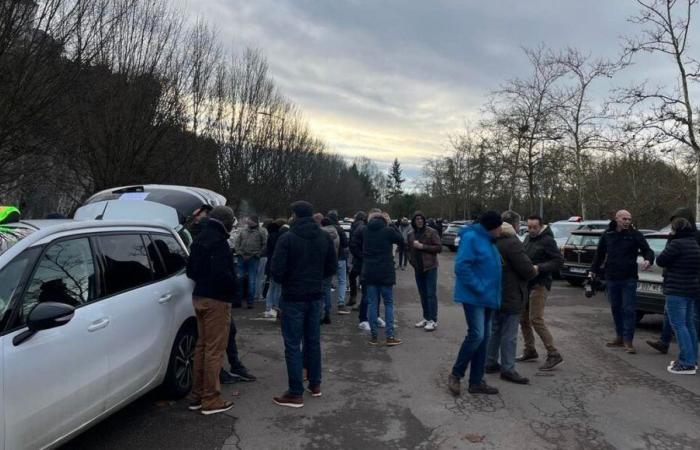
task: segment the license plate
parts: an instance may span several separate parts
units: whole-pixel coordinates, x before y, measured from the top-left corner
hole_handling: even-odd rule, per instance
[[[571,271],[569,272],[583,274],[587,273],[587,271],[585,268],[581,268],[571,267],[569,270]]]
[[[642,282],[638,282],[637,289],[638,291],[657,294],[661,294],[663,293],[662,286],[661,284],[653,283]]]

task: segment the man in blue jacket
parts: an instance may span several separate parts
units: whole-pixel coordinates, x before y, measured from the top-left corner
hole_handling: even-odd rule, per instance
[[[448,388],[456,396],[461,394],[461,379],[465,376],[467,367],[471,364],[468,392],[475,394],[497,394],[499,390],[486,384],[483,380],[487,347],[493,314],[501,307],[501,284],[502,266],[500,254],[494,242],[501,232],[502,220],[500,214],[489,210],[481,216],[477,224],[463,228],[460,232],[461,241],[455,263],[455,271],[456,279],[454,293],[455,302],[463,304],[468,328],[466,337],[461,346],[458,356],[448,380]]]

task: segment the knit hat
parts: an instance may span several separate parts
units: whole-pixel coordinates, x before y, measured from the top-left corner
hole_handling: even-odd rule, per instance
[[[226,206],[216,206],[210,213],[209,217],[222,223],[226,229],[229,233],[232,230],[235,219],[234,213],[232,209]]]
[[[338,210],[330,210],[327,215],[327,216],[333,223],[337,223],[339,219],[339,215],[337,211]]]
[[[494,211],[487,211],[480,216],[478,221],[487,231],[491,231],[501,226],[503,222],[501,218],[500,214]]]
[[[291,208],[293,212],[296,216],[298,218],[311,217],[313,214],[313,206],[309,202],[300,200],[295,202],[291,204]]]

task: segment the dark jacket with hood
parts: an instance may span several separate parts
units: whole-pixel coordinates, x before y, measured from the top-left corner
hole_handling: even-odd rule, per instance
[[[187,267],[187,276],[195,282],[195,287],[193,293],[193,297],[204,297],[229,302],[233,300],[236,290],[235,263],[228,242],[229,235],[223,223],[213,218],[202,222],[200,231],[194,240],[190,249],[190,255]]]
[[[442,245],[440,237],[437,231],[427,226],[426,219],[423,213],[419,211],[414,214],[411,222],[412,230],[408,235],[407,241],[407,245],[409,252],[409,260],[411,264],[417,272],[425,272],[438,267],[438,261],[437,254],[442,251]],[[416,226],[416,217],[422,217],[425,225],[420,229]],[[414,241],[418,241],[424,245],[423,250],[414,249]]]
[[[328,217],[331,221],[337,232],[339,237],[339,243],[338,260],[343,261],[347,260],[349,255],[349,241],[347,236],[345,232],[339,224],[338,220],[338,216],[334,214],[329,214]]]
[[[361,277],[364,284],[370,285],[387,286],[393,286],[396,282],[396,278],[393,255],[393,245],[401,246],[405,245],[401,234],[394,227],[389,227],[385,218],[380,215],[374,215],[371,219],[363,231],[362,244],[362,257],[363,259]]]
[[[538,236],[532,237],[528,234],[524,241],[524,247],[527,254],[533,264],[539,266],[539,275],[529,282],[529,289],[538,286],[543,286],[550,290],[552,283],[552,274],[557,272],[563,262],[563,257],[554,239],[552,231],[549,227],[544,227]]]
[[[605,233],[601,236],[592,265],[591,271],[598,275],[603,273],[603,265],[606,280],[619,281],[634,279],[638,279],[638,271],[637,258],[640,254],[653,265],[654,261],[654,253],[649,246],[642,233],[631,227],[627,230],[617,231],[617,223],[613,219]]]
[[[272,263],[270,268],[274,281],[282,285],[282,297],[285,301],[298,302],[309,302],[321,299],[323,292],[323,280],[335,274],[337,269],[337,260],[334,245],[331,239],[311,217],[297,218],[292,225],[290,231],[279,236],[272,259]]]
[[[351,227],[349,249],[353,257],[352,260],[353,271],[361,274],[363,262],[363,244],[364,230],[366,226],[364,219],[356,219],[353,223]]]
[[[700,246],[696,240],[695,234],[697,230],[690,229],[677,232],[670,236],[667,245],[656,261],[657,266],[664,268],[663,289],[664,294],[668,295],[697,298],[700,293]]]
[[[536,274],[534,266],[527,254],[523,245],[518,238],[514,228],[508,223],[503,223],[501,236],[496,239],[496,245],[501,256],[502,268],[502,280],[501,285],[502,289],[501,312],[508,314],[519,314],[524,311],[528,300],[528,280],[532,279]]]
[[[266,244],[266,252],[267,258],[265,270],[265,274],[269,276],[271,275],[270,270],[271,263],[274,252],[275,247],[278,240],[281,235],[289,229],[286,227],[282,227],[278,224],[273,222],[267,227],[268,233],[268,238]]]

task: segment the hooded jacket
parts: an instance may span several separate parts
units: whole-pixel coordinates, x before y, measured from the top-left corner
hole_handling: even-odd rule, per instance
[[[281,227],[276,223],[272,222],[267,229],[268,233],[268,238],[266,244],[266,254],[268,258],[266,262],[265,273],[268,276],[270,276],[270,267],[276,244],[279,238],[282,234],[288,230],[288,226]]]
[[[627,230],[617,231],[617,222],[612,220],[607,230],[600,238],[595,256],[592,264],[591,271],[599,275],[603,273],[603,263],[605,267],[604,272],[606,280],[620,281],[634,279],[638,279],[638,271],[637,258],[640,254],[646,260],[653,264],[655,256],[641,232],[631,228]]]
[[[498,250],[494,243],[493,239],[485,228],[480,223],[469,226],[465,226],[459,231],[460,243],[454,266],[455,276],[454,302],[468,304],[498,310],[501,305],[501,287],[502,273],[501,258]]]
[[[322,230],[328,234],[333,242],[334,247],[337,258],[339,256],[340,246],[340,237],[336,228],[335,225],[322,226]]]
[[[337,214],[329,214],[328,217],[332,222],[332,224],[336,230],[339,238],[338,258],[340,261],[347,260],[349,255],[349,241],[347,236],[345,232],[339,224],[339,220]]]
[[[656,261],[658,266],[664,268],[663,285],[663,293],[667,295],[696,298],[700,295],[700,249],[695,236],[696,230],[689,229],[670,236],[667,245]]]
[[[352,261],[353,271],[361,274],[363,262],[363,246],[364,230],[366,226],[364,220],[360,219],[356,219],[351,226],[349,250],[352,255]]]
[[[500,311],[507,314],[521,314],[525,309],[528,299],[528,280],[533,278],[536,274],[535,268],[527,254],[523,245],[518,238],[514,228],[508,223],[504,222],[502,226],[502,235],[496,240],[496,244],[502,259],[502,299]]]
[[[363,231],[362,244],[362,266],[361,279],[366,285],[393,286],[396,282],[393,254],[393,245],[402,246],[404,245],[403,239],[401,235],[395,228],[389,227],[385,218],[380,215],[374,215],[366,226]]]
[[[308,302],[320,300],[323,294],[322,281],[336,273],[337,261],[334,245],[330,237],[309,217],[296,219],[288,232],[280,235],[273,255],[270,269],[274,280],[282,286],[282,297],[285,301],[296,302]]]
[[[549,290],[552,284],[552,275],[558,271],[563,262],[563,257],[554,239],[551,229],[546,225],[537,236],[532,237],[528,234],[525,239],[523,244],[527,255],[533,264],[539,266],[539,274],[529,282],[529,287],[542,286]]]
[[[437,254],[442,252],[442,245],[440,237],[437,231],[427,226],[426,217],[419,211],[414,214],[411,222],[412,230],[408,235],[407,244],[409,251],[409,261],[416,271],[425,272],[438,267],[438,259]],[[424,225],[420,230],[416,224],[416,217],[423,217]],[[421,243],[425,246],[421,251],[414,247],[415,240]]]
[[[187,276],[195,282],[195,287],[193,293],[193,297],[204,297],[229,302],[233,300],[236,292],[236,281],[234,260],[227,241],[230,236],[221,222],[214,219],[209,219],[201,223],[201,229],[191,246],[190,255],[187,266]]]

